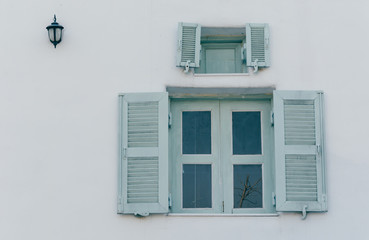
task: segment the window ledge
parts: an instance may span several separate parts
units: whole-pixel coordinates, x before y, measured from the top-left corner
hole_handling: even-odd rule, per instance
[[[224,73],[226,74],[218,73],[213,74],[199,73],[194,73],[194,76],[197,77],[216,77],[233,76],[248,76],[251,74],[247,73]]]
[[[222,99],[227,98],[250,99],[271,99],[273,95],[273,91],[276,88],[272,86],[271,87],[251,88],[204,88],[182,87],[175,87],[167,86],[166,89],[169,94],[170,98],[209,98]]]
[[[216,213],[212,214],[202,214],[184,213],[168,213],[167,216],[174,217],[277,217],[280,215],[277,213],[271,213],[253,214],[220,214]]]

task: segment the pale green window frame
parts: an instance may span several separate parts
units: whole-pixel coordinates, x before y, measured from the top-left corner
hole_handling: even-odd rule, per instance
[[[145,216],[155,213],[179,213],[175,207],[174,199],[171,182],[177,174],[174,160],[168,158],[168,132],[177,129],[173,124],[169,101],[176,99],[196,99],[201,102],[212,101],[216,99],[229,99],[226,101],[257,101],[269,99],[271,103],[270,122],[273,126],[271,131],[274,136],[274,148],[272,152],[272,161],[275,171],[267,175],[275,176],[268,185],[275,189],[275,195],[270,196],[272,203],[277,205],[265,211],[245,209],[230,210],[229,206],[216,203],[211,209],[188,211],[189,214],[207,214],[220,213],[221,215],[244,214],[248,215],[289,211],[302,212],[305,218],[307,212],[327,212],[327,202],[325,178],[324,131],[324,118],[323,95],[322,91],[275,91],[271,88],[175,88],[167,87],[169,93],[132,93],[120,95],[120,152],[118,176],[118,213]],[[148,181],[152,181],[151,176],[155,177],[158,185],[153,189],[142,179],[133,183],[128,183],[130,177],[138,172],[138,177],[146,177],[150,175]],[[153,135],[152,129],[142,131],[141,127],[130,129],[129,123],[148,123],[152,126],[153,113],[155,117],[154,125],[157,130]],[[142,166],[140,162],[129,165],[128,158],[142,160],[154,158],[158,161],[153,165],[150,161],[147,166]],[[295,175],[314,175],[312,184],[310,179],[306,182],[300,183],[305,179],[285,178],[290,174]],[[219,164],[218,170],[214,168],[213,172],[222,171],[223,165],[215,161],[210,164]],[[199,109],[210,109],[208,104],[198,105]],[[311,119],[306,126],[303,120],[307,117]],[[179,142],[171,140],[171,147]],[[129,115],[130,105],[135,106]],[[219,197],[215,196],[213,200],[219,202]],[[268,194],[263,194],[265,199],[269,198]],[[295,162],[301,166],[296,168]],[[293,130],[296,124],[300,126]],[[143,197],[135,200],[136,196]],[[225,196],[221,192],[218,196]],[[213,153],[216,150],[213,145]],[[299,137],[295,138],[297,132]]]
[[[242,58],[243,54],[243,43],[202,43],[201,46],[201,63],[198,68],[195,68],[195,74],[224,74],[243,73],[247,73],[247,69],[245,64]],[[211,51],[215,52],[219,59],[218,64],[211,63],[212,60],[208,53]],[[222,53],[222,51],[227,51],[232,54],[231,59],[227,54],[229,64],[225,63],[226,54]],[[222,67],[227,65],[229,65],[234,69],[226,69]]]
[[[177,67],[184,67],[184,71],[189,72],[190,68],[194,68],[196,74],[240,74],[248,72],[247,67],[253,68],[255,73],[260,68],[270,67],[270,40],[269,25],[264,23],[247,23],[245,27],[241,28],[233,27],[203,27],[199,24],[193,23],[184,23],[180,22],[178,26]],[[233,59],[235,66],[233,72],[227,68],[217,67],[217,61],[209,62],[209,56],[207,59],[205,51],[211,47],[214,50],[219,49],[215,56],[220,61],[225,61],[229,60],[229,52],[221,51],[221,49],[234,49],[236,52]],[[232,44],[236,46],[228,47]],[[213,66],[210,64],[216,64]]]
[[[260,100],[247,101],[239,99],[211,99],[201,100],[197,99],[193,100],[189,99],[171,99],[171,115],[173,119],[169,135],[170,137],[170,167],[172,175],[170,188],[172,199],[172,206],[171,210],[176,213],[212,213],[235,214],[270,214],[275,212],[272,200],[273,191],[274,193],[272,150],[272,128],[270,123],[271,105],[271,99],[267,95],[264,99]],[[199,164],[211,164],[212,168],[212,190],[213,196],[211,209],[198,209],[194,208],[188,209],[182,207],[182,184],[181,180],[182,164],[186,163]],[[212,153],[208,155],[183,155],[180,150],[181,146],[181,113],[184,111],[211,111],[212,121],[211,120],[212,132]],[[261,132],[262,136],[262,153],[254,155],[232,155],[232,113],[241,111],[252,112],[260,112],[261,116],[260,120],[262,124]],[[262,207],[256,208],[240,208],[234,207],[233,195],[233,165],[253,165],[257,164],[262,166]]]

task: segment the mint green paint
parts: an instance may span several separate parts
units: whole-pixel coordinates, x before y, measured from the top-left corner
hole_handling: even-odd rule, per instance
[[[170,130],[170,165],[171,173],[170,190],[172,197],[172,212],[177,213],[223,213],[227,214],[250,213],[271,213],[275,212],[272,200],[272,192],[274,192],[274,183],[273,142],[272,129],[270,125],[270,114],[271,106],[270,99],[252,101],[250,100],[211,100],[171,99],[171,108],[172,124]],[[211,209],[186,209],[182,208],[182,164],[212,164],[212,198],[213,200]],[[233,164],[262,164],[263,172],[263,208],[245,209],[235,209],[233,206]],[[212,147],[212,153],[207,155],[184,155],[181,153],[182,147],[181,138],[182,121],[181,119],[183,111],[211,111]],[[262,131],[262,154],[256,155],[232,155],[232,111],[261,111]]]
[[[200,61],[200,53],[201,45],[200,47],[201,27],[199,24],[189,23],[178,23],[178,32],[177,55],[177,67],[199,67]]]
[[[325,170],[323,132],[323,93],[315,91],[273,91],[273,100],[266,96],[264,99],[202,99],[201,95],[195,98],[172,98],[168,102],[168,93],[130,93],[120,95],[120,149],[118,195],[118,213],[146,216],[151,213],[168,213],[168,188],[170,193],[171,213],[188,213],[257,214],[272,213],[276,211],[300,211],[306,218],[306,212],[317,211],[315,212],[327,211],[326,190],[324,176]],[[212,164],[212,208],[202,209],[182,209],[182,164]],[[233,164],[262,164],[263,178],[263,208],[233,208]],[[252,155],[232,155],[232,111],[260,111],[262,124],[262,154]],[[198,155],[182,154],[181,120],[183,111],[211,111],[212,154]],[[147,179],[158,184],[145,182]],[[168,130],[170,141],[168,150]],[[177,93],[181,89],[173,88]],[[272,127],[274,122],[274,132]]]
[[[254,67],[254,70],[257,71],[258,67],[269,67],[270,65],[269,29],[269,25],[262,23],[247,23],[246,26],[246,51],[247,55],[246,64],[250,67]]]
[[[303,212],[316,211],[327,211],[326,189],[324,177],[325,165],[323,135],[324,131],[323,126],[323,93],[315,91],[274,91],[273,97],[274,119],[275,147],[276,177],[276,211],[299,211]]]
[[[195,70],[196,73],[246,73],[247,71],[246,67],[242,60],[242,42],[234,43],[229,43],[225,42],[221,43],[217,42],[213,43],[205,43],[201,44],[201,60],[200,67]]]
[[[170,129],[170,168],[172,173],[172,177],[170,183],[170,190],[172,198],[172,212],[179,213],[208,213],[221,212],[222,205],[220,200],[222,194],[222,190],[219,186],[220,182],[219,176],[221,171],[219,163],[219,138],[220,138],[218,129],[219,123],[219,107],[217,101],[205,100],[201,100],[179,101],[175,99],[171,99],[171,105],[172,125]],[[187,163],[188,164],[212,164],[212,208],[208,209],[186,209],[182,208],[182,165]],[[211,154],[193,155],[183,155],[182,152],[181,132],[182,128],[182,111],[211,111],[211,129],[212,141]]]
[[[118,213],[133,214],[140,216],[146,216],[151,213],[168,213],[168,109],[168,93],[129,93],[120,95],[120,148],[118,194]]]
[[[190,67],[197,68],[195,73],[218,73],[222,74],[233,73],[247,73],[247,67],[253,67],[256,73],[259,67],[270,67],[269,25],[262,23],[247,23],[245,30],[237,28],[230,28],[204,27],[204,34],[201,33],[202,29],[199,24],[191,23],[178,23],[178,30],[177,67],[185,67],[185,72],[188,72]]]

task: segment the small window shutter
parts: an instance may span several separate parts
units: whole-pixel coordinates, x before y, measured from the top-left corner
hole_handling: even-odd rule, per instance
[[[314,91],[274,91],[273,95],[274,115],[275,141],[276,195],[276,211],[301,211],[304,213],[307,211],[327,211],[326,193],[324,177],[324,157],[323,134],[323,93]]]
[[[177,67],[186,67],[187,63],[191,67],[199,67],[200,59],[200,51],[201,47],[200,45],[201,31],[201,27],[199,24],[187,23],[179,23],[178,28],[178,37],[177,60]]]
[[[270,61],[269,38],[269,25],[261,23],[247,23],[246,26],[246,36],[247,66],[253,67],[257,70],[258,67],[270,67]]]
[[[168,212],[168,93],[132,93],[120,95],[120,105],[121,113],[120,117],[121,135],[121,153],[119,170],[118,197],[118,213],[131,214],[142,216],[146,216],[151,213],[164,213]]]

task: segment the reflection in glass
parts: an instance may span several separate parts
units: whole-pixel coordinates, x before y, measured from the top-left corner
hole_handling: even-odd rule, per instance
[[[211,154],[211,111],[183,111],[182,114],[182,148],[183,154]]]
[[[233,155],[244,155],[261,154],[261,123],[260,112],[232,112],[232,123],[233,145]]]
[[[233,180],[234,184],[234,208],[263,208],[262,193],[262,167],[259,163],[254,165],[234,165],[234,170],[233,174],[234,178]]]
[[[212,197],[211,174],[211,164],[184,164],[183,167],[183,208],[212,208],[212,203],[211,199]]]

